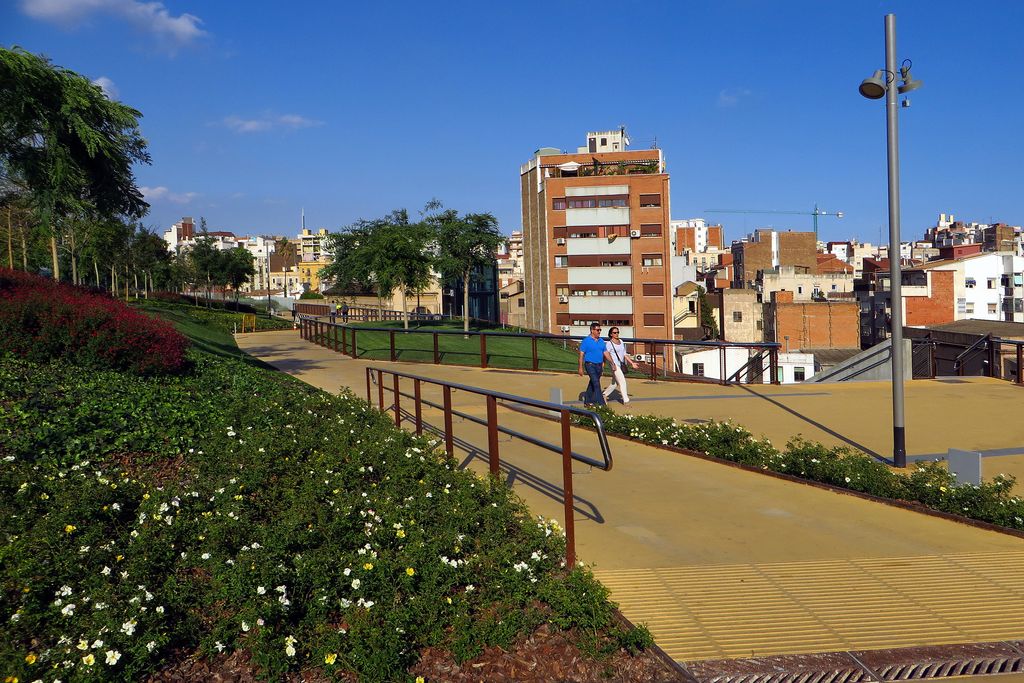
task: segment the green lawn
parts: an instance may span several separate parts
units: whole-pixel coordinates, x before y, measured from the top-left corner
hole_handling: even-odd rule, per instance
[[[174,303],[156,300],[139,300],[131,304],[135,307],[173,322],[178,330],[192,339],[194,345],[202,350],[222,357],[239,358],[248,362],[258,362],[239,350],[233,338],[234,329],[241,326],[242,314],[216,309],[208,309],[187,304]],[[282,319],[261,317],[257,316],[257,329],[288,329],[292,327],[291,322]]]
[[[404,333],[401,322],[356,323],[352,327],[381,327],[394,328],[396,356],[398,360],[433,363],[433,335],[424,332],[440,331],[444,332],[461,331],[461,323],[441,323],[421,324],[419,328],[410,327],[410,333]],[[488,367],[519,369],[532,368],[532,346],[530,338],[513,338],[488,335],[486,343]],[[438,334],[438,345],[441,363],[480,366],[480,335]],[[570,346],[563,347],[562,343],[538,338],[537,347],[539,370],[575,372],[578,366],[578,352]],[[360,331],[356,335],[358,357],[377,360],[390,360],[390,333],[381,331]]]

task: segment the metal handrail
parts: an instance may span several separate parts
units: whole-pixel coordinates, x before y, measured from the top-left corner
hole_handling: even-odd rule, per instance
[[[601,417],[594,411],[437,379],[376,367],[368,366],[366,370],[367,401],[373,404],[372,386],[377,385],[377,406],[383,413],[393,408],[396,427],[401,427],[403,416],[401,401],[403,396],[414,401],[413,418],[417,435],[423,433],[422,405],[433,407],[443,412],[445,450],[450,456],[454,451],[453,415],[487,427],[489,473],[499,475],[500,465],[498,434],[503,433],[562,455],[564,522],[566,541],[566,562],[569,567],[575,566],[574,503],[572,480],[572,460],[578,461],[605,471],[611,470],[613,463],[611,451]],[[497,415],[497,401],[558,413],[561,426],[561,444],[555,444],[498,424]],[[598,460],[573,451],[571,441],[571,415],[583,417],[592,420],[603,459]],[[486,398],[487,418],[483,419],[452,408],[452,391],[462,391]],[[443,404],[422,398],[421,387],[424,383],[441,387],[443,391]],[[401,379],[413,380],[413,394],[401,390]],[[389,407],[385,403],[385,391],[391,391],[393,402]],[[392,387],[385,387],[385,375],[392,377]],[[535,414],[528,411],[520,411],[524,414]]]
[[[976,348],[983,343],[987,343],[992,339],[991,335],[985,335],[987,336],[981,337],[955,357],[953,365],[953,372],[959,374],[960,369],[962,368],[963,360],[968,354],[976,350]]]
[[[765,354],[767,350],[762,350],[752,357],[742,366],[738,370],[728,377],[726,381],[740,383],[740,375],[756,362],[760,362],[762,376],[764,372],[763,363]]]

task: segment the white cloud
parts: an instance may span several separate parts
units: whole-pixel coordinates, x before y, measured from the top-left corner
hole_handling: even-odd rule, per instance
[[[138,30],[153,34],[173,48],[185,45],[207,34],[199,25],[203,22],[196,16],[185,12],[175,17],[160,1],[120,0],[21,0],[21,9],[26,15],[38,19],[72,27],[92,16],[104,13],[118,17],[134,25]]]
[[[250,133],[267,131],[275,128],[286,129],[300,129],[323,125],[322,121],[312,119],[296,114],[285,114],[280,116],[268,115],[252,119],[245,119],[236,115],[227,116],[223,120],[223,124],[230,129],[238,133]]]
[[[724,108],[736,106],[743,98],[749,97],[753,94],[751,90],[744,88],[736,88],[732,89],[724,89],[720,91],[717,102],[717,106]]]
[[[187,204],[200,195],[199,193],[193,192],[176,193],[163,186],[149,187],[145,185],[139,188],[147,202],[160,201],[166,201],[177,204]]]
[[[108,99],[113,100],[117,100],[119,95],[119,90],[111,79],[105,76],[101,76],[98,78],[91,82],[100,87]]]

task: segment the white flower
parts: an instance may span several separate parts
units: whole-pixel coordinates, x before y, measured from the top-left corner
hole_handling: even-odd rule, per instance
[[[137,624],[136,620],[130,620],[123,623],[121,629],[126,635],[133,635]]]
[[[250,626],[246,621],[242,621],[241,624],[241,628],[243,632],[247,632],[250,630]]]
[[[357,591],[360,587],[361,583],[360,579],[357,578],[352,581],[351,586],[353,589],[357,589]]]
[[[155,649],[156,645],[156,641],[151,641],[146,644],[147,651],[151,652]]]
[[[106,653],[106,664],[112,665],[117,663],[121,656],[119,652],[115,650],[107,650]]]
[[[72,616],[76,607],[75,603],[70,603],[62,608],[61,613],[66,616]]]
[[[266,593],[266,589],[262,586],[258,586],[256,590],[257,595],[262,595]]]
[[[349,576],[351,573],[351,568],[346,567],[343,571],[343,573],[345,576]]]
[[[206,560],[207,560],[210,558],[210,554],[208,553],[204,553],[201,555],[201,559]]]
[[[220,641],[216,641],[215,644],[215,649],[219,652],[224,652],[222,651],[226,648],[225,647]]]
[[[95,639],[91,646],[94,649],[98,649],[102,647],[103,647],[104,643],[101,639]]]
[[[158,606],[155,608],[155,612],[159,614],[163,614],[165,610],[163,606]]]
[[[100,573],[105,576],[107,576],[111,574],[111,570],[108,566],[104,566]]]

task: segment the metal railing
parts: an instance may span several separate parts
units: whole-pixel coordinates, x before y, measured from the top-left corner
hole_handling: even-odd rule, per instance
[[[374,404],[372,385],[377,386],[377,406],[383,413],[393,409],[395,425],[401,427],[403,420],[402,397],[413,401],[412,418],[416,435],[422,435],[424,428],[423,405],[442,411],[444,421],[443,434],[446,454],[454,455],[453,415],[487,428],[489,475],[499,475],[500,459],[498,434],[502,433],[562,455],[564,523],[567,567],[575,566],[575,546],[572,460],[606,471],[612,470],[612,456],[601,417],[593,411],[431,378],[375,367],[366,367],[367,402]],[[498,401],[504,405],[511,404],[557,413],[561,428],[561,443],[552,443],[499,424],[497,414]],[[601,453],[601,460],[572,451],[571,430],[571,415],[592,419]],[[452,391],[460,391],[485,397],[487,418],[483,419],[452,407]],[[423,398],[421,386],[425,384],[441,387],[444,396],[441,403]],[[403,379],[412,381],[412,394],[402,390],[401,383]],[[385,400],[385,392],[390,392],[394,401],[389,406]],[[386,386],[385,376],[391,378],[391,386]]]
[[[996,346],[996,350],[992,355],[997,358],[1002,358],[1000,346],[1004,344],[1015,347],[1015,359],[1016,365],[1014,379],[1015,383],[1019,385],[1024,384],[1024,340],[1017,340],[1005,339],[996,337],[991,340]],[[993,376],[1002,377],[1001,368],[997,370],[993,367]]]
[[[963,376],[965,363],[968,357],[972,353],[985,353],[991,357],[992,345],[991,343],[992,337],[991,333],[978,339],[955,357],[953,364],[953,373],[959,376]],[[990,362],[987,375],[991,375],[992,369]],[[983,362],[988,364],[988,359]]]
[[[341,323],[332,323],[317,316],[299,315],[298,320],[302,338],[353,357],[358,357],[357,338],[358,333],[387,333],[389,338],[389,361],[398,361],[398,349],[395,338],[399,335],[432,335],[432,364],[442,364],[441,337],[478,337],[480,346],[479,355],[479,367],[485,369],[489,366],[487,343],[488,338],[509,338],[530,340],[530,370],[539,372],[541,359],[538,353],[538,341],[562,342],[576,348],[584,336],[560,335],[536,332],[524,333],[493,331],[431,330],[401,329],[381,327],[355,327]],[[771,342],[759,343],[708,341],[691,341],[649,338],[623,338],[622,342],[633,345],[633,354],[642,353],[653,361],[640,363],[650,380],[657,380],[660,372],[663,379],[702,379],[669,370],[669,366],[674,364],[675,353],[681,348],[694,348],[698,350],[718,349],[721,368],[719,383],[728,385],[734,377],[742,384],[743,377],[737,372],[726,378],[726,348],[743,348],[756,351],[755,358],[767,355],[770,383],[778,384],[778,355],[780,344]],[[763,377],[762,373],[747,373],[748,378]]]

